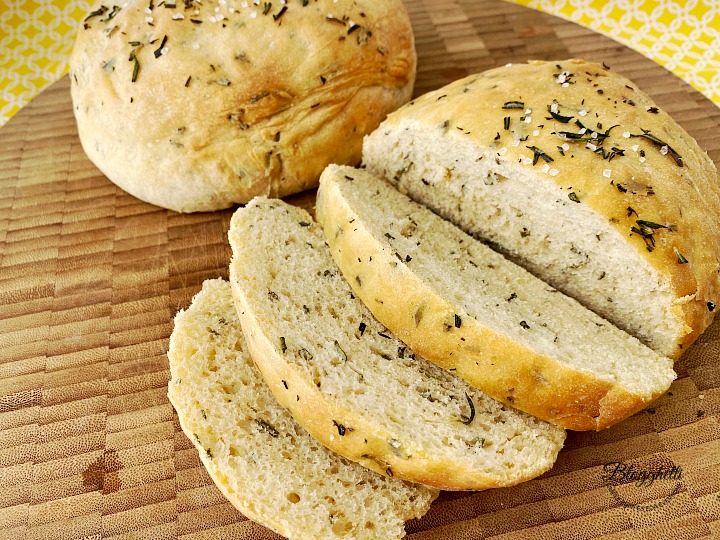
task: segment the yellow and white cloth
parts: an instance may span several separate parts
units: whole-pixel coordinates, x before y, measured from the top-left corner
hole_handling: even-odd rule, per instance
[[[666,67],[720,106],[720,0],[509,0],[514,2],[564,18],[608,36]],[[0,127],[35,95],[67,73],[68,58],[73,45],[78,24],[90,10],[90,0],[0,0]]]

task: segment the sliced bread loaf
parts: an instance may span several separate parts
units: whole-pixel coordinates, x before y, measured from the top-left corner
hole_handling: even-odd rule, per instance
[[[210,476],[230,502],[246,516],[291,539],[324,538],[402,538],[405,534],[403,521],[424,515],[437,493],[434,489],[381,476],[330,451],[310,437],[278,402],[263,381],[248,352],[234,307],[229,283],[223,280],[207,280],[188,309],[177,314],[168,354],[171,372],[168,395],[177,412],[182,429],[194,443]]]
[[[323,172],[317,198],[317,217],[324,230],[332,255],[355,292],[382,323],[419,354],[456,374],[495,398],[565,428],[583,430],[604,428],[636,412],[665,391],[675,377],[670,358],[663,357],[445,220],[365,171],[332,165]]]
[[[629,80],[601,65],[575,60],[508,65],[463,79],[423,96],[393,114],[364,141],[363,160],[368,169],[470,233],[487,240],[547,282],[571,296],[666,356],[677,358],[712,321],[720,296],[720,189],[716,167],[689,134]]]
[[[273,393],[311,435],[329,448],[380,473],[451,490],[475,490],[515,484],[538,475],[552,466],[566,436],[560,428],[497,402],[450,373],[417,356],[378,322],[351,290],[332,259],[321,230],[306,211],[277,200],[257,198],[233,215],[229,235],[233,253],[230,270],[233,295],[249,349]]]

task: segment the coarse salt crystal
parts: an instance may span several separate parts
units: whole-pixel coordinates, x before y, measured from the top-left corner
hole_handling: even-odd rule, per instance
[[[252,11],[249,16],[252,20],[253,19],[257,17],[257,13],[256,11]]]
[[[611,169],[605,169],[603,172],[603,176],[606,178],[610,178],[612,173]]]
[[[626,131],[622,133],[622,136],[625,138],[629,138],[631,137],[631,133],[628,131]]]
[[[567,143],[565,143],[560,147],[565,151],[569,151],[570,147],[571,146]]]
[[[520,140],[515,140],[514,142],[513,140],[512,146],[514,147],[518,147],[520,143]]]
[[[524,114],[526,115],[530,115],[532,113],[532,109],[528,109],[530,108],[526,109]]]
[[[523,163],[526,165],[531,165],[533,161],[531,158],[526,158],[528,157],[524,158],[523,159]]]
[[[557,103],[553,103],[550,108],[550,111],[554,113],[557,113],[559,109]]]
[[[588,113],[588,111],[584,109],[582,109],[578,112],[580,116],[586,116]]]
[[[581,134],[581,135],[586,133],[587,132],[587,128],[584,128],[584,127],[580,129],[579,134]]]
[[[541,169],[543,171],[541,172],[548,173],[550,169],[550,167],[546,162],[545,165],[544,163]]]
[[[161,55],[166,55],[168,52],[168,47],[163,47],[160,52],[161,52]]]
[[[564,88],[565,88],[569,87],[569,83],[567,82],[563,83],[561,86]]]
[[[552,176],[557,176],[559,174],[559,170],[555,168],[551,168],[553,169],[550,169],[549,174]]]
[[[646,161],[646,158],[644,157],[640,157],[639,160],[642,164],[643,163]]]
[[[145,22],[148,23],[152,23],[153,21],[153,17],[149,16],[147,17],[145,17]]]
[[[152,10],[148,7],[149,8],[145,8],[144,12],[147,14],[151,14],[152,12]]]
[[[586,143],[586,148],[591,149],[589,150],[595,151],[597,148],[597,146],[589,142]]]
[[[538,136],[540,133],[540,131],[538,130],[534,130],[533,132],[533,136]]]
[[[507,152],[507,148],[503,147],[498,151],[498,155],[500,156],[504,156]]]
[[[172,19],[175,20],[182,20],[184,19],[184,15],[180,13],[176,13],[172,15]]]
[[[245,1],[244,0],[241,4],[241,7],[246,8],[248,7],[248,3]]]
[[[668,152],[668,147],[667,145],[663,145],[660,150],[660,151],[662,155],[666,155]]]
[[[632,146],[631,145],[631,149],[635,152],[637,152],[639,148],[639,146],[640,145],[636,144]]]
[[[532,117],[528,116],[527,115],[524,119],[524,122],[527,123],[531,123],[532,121]]]

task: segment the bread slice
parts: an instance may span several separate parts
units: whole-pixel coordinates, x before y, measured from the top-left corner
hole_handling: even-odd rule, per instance
[[[230,285],[226,280],[207,280],[188,309],[177,314],[168,352],[171,372],[168,395],[177,412],[183,430],[194,443],[210,476],[229,501],[246,516],[291,539],[324,538],[400,538],[405,536],[404,521],[424,515],[437,494],[434,489],[381,476],[328,450],[309,436],[280,405],[263,381],[248,352],[233,303]]]
[[[273,393],[311,435],[329,448],[380,473],[450,490],[477,490],[515,484],[541,474],[552,466],[565,438],[564,430],[497,402],[450,373],[417,356],[384,328],[356,297],[334,263],[320,229],[307,212],[277,200],[257,198],[233,215],[229,235],[233,253],[230,270],[233,295],[249,348]]]
[[[716,167],[689,134],[628,79],[598,64],[571,60],[559,62],[534,62],[505,66],[463,79],[423,96],[393,114],[364,141],[363,160],[369,170],[465,230],[488,241],[544,280],[592,309],[664,355],[677,358],[712,321],[720,296],[720,188]]]
[[[665,391],[675,377],[670,359],[663,357],[427,209],[367,172],[348,167],[330,166],[323,172],[317,198],[317,218],[322,225],[333,256],[354,291],[382,323],[419,354],[456,374],[495,398],[565,428],[583,430],[605,428],[636,412]]]

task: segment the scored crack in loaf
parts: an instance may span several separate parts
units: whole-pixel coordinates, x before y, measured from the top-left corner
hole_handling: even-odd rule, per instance
[[[338,3],[331,0],[290,0],[286,2],[260,2],[249,0],[133,0],[117,6],[98,0],[81,25],[70,61],[71,92],[80,140],[88,157],[113,183],[144,201],[182,212],[215,210],[246,202],[258,194],[281,197],[316,186],[319,175],[328,163],[359,163],[363,136],[373,130],[386,115],[410,99],[415,78],[416,58],[410,20],[401,0],[360,0]]]
[[[537,476],[552,467],[566,435],[562,429],[497,402],[450,373],[416,355],[382,326],[354,294],[334,263],[320,229],[307,212],[278,200],[257,198],[234,214],[228,234],[233,254],[229,270],[233,295],[249,349],[274,394],[308,432],[327,447],[380,473],[450,490],[475,490],[511,485]]]
[[[574,298],[666,356],[677,359],[712,321],[720,295],[720,187],[715,166],[690,135],[632,82],[602,65],[576,60],[508,65],[465,78],[414,100],[392,115],[364,141],[363,160],[366,168],[473,235],[479,236],[544,280]]]
[[[328,450],[309,435],[277,401],[263,380],[248,352],[233,303],[230,285],[226,280],[207,280],[188,308],[177,314],[168,352],[171,374],[167,393],[177,412],[182,429],[193,442],[210,476],[227,499],[246,516],[291,539],[324,538],[400,538],[405,536],[404,521],[423,516],[438,493],[427,487],[381,476]]]
[[[675,377],[672,360],[662,356],[550,286],[373,175],[351,167],[329,166],[321,177],[316,213],[334,258],[356,295],[363,300],[379,321],[419,354],[447,369],[499,400],[568,429],[593,430],[608,427],[644,407],[668,389]]]

